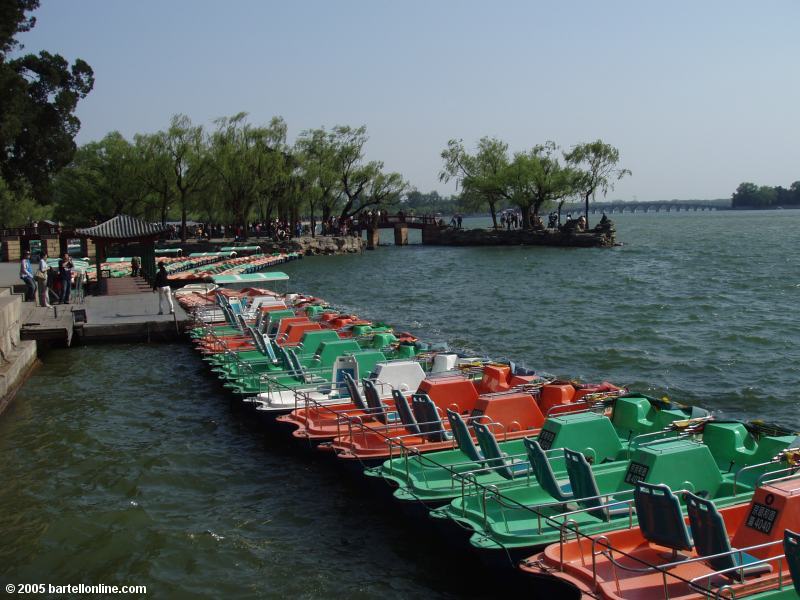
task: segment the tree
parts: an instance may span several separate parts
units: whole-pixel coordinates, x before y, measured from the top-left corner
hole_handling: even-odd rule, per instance
[[[589,223],[589,200],[594,198],[597,191],[601,191],[605,197],[609,190],[613,190],[615,182],[627,175],[632,175],[630,170],[617,167],[619,160],[619,150],[599,139],[595,141],[576,145],[564,157],[570,165],[583,170],[584,174],[577,183],[580,187],[580,193],[585,202],[585,215],[587,228]]]
[[[306,200],[309,208],[312,236],[314,236],[316,225],[315,216],[317,207],[321,207],[323,224],[330,217],[340,196],[339,179],[336,167],[334,137],[323,128],[303,131],[298,138],[295,145],[295,155],[299,164],[299,176],[304,183]]]
[[[756,184],[749,182],[742,182],[737,188],[732,197],[732,208],[746,208],[757,207],[759,204],[759,189]]]
[[[383,173],[384,164],[379,161],[364,162],[364,147],[368,139],[365,126],[354,128],[347,126],[338,126],[333,129],[332,141],[334,150],[333,166],[339,178],[343,203],[339,219],[341,221],[358,214],[369,207],[378,207],[396,202],[408,186],[399,173]]]
[[[68,224],[78,225],[94,220],[104,220],[122,213],[140,215],[144,208],[143,203],[150,191],[143,182],[140,171],[142,162],[134,146],[118,132],[110,132],[102,140],[84,145],[77,152],[72,162],[57,175],[54,186],[56,203],[55,217]]]
[[[170,125],[166,133],[162,138],[162,143],[170,162],[173,182],[176,192],[178,203],[181,209],[181,241],[187,241],[187,229],[186,225],[188,213],[192,200],[209,184],[210,176],[210,168],[205,137],[202,126],[194,126],[189,117],[182,115],[174,115],[171,120]]]
[[[286,129],[285,121],[275,116],[267,127],[254,127],[246,121],[247,113],[240,113],[233,116],[216,120],[217,130],[211,135],[210,164],[217,178],[224,205],[233,218],[234,225],[241,226],[246,237],[247,223],[256,201],[264,196],[280,177],[276,171],[280,163],[278,156],[285,145]]]
[[[71,65],[60,55],[42,51],[38,55],[26,54],[9,60],[8,54],[23,47],[14,39],[18,33],[29,31],[35,24],[35,18],[26,14],[38,8],[39,0],[0,0],[0,118],[0,173],[12,190],[19,190],[28,185],[37,199],[47,199],[51,177],[70,162],[76,151],[74,140],[81,123],[74,114],[78,102],[90,92],[94,83],[93,71],[87,63],[79,58]]]
[[[32,197],[27,189],[14,191],[10,189],[4,180],[0,177],[0,226],[5,228],[20,227],[32,222],[50,218],[52,213],[52,207],[39,204]]]
[[[507,153],[508,147],[506,143],[496,138],[483,137],[478,143],[477,152],[473,155],[466,152],[462,140],[450,139],[447,148],[440,154],[445,163],[439,177],[441,181],[446,182],[455,178],[462,189],[462,202],[469,207],[477,207],[488,203],[493,223],[493,228],[497,229],[496,211],[499,202],[508,197],[504,184],[508,173],[509,160]]]
[[[135,156],[131,158],[139,163],[134,175],[139,178],[142,184],[147,190],[155,206],[155,212],[162,224],[166,224],[169,206],[175,195],[175,188],[173,182],[171,158],[166,147],[166,136],[164,132],[153,134],[139,134],[135,136],[135,144],[134,148]]]
[[[559,213],[565,199],[574,194],[577,178],[573,168],[561,164],[558,157],[559,148],[552,140],[542,144],[537,145],[529,151],[516,153],[513,160],[506,170],[503,184],[504,194],[513,204],[520,208],[522,214],[523,228],[529,228],[531,214],[536,216],[543,207],[559,200]]]

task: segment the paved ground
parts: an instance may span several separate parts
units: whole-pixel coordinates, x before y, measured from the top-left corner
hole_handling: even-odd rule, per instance
[[[188,319],[187,315],[173,298],[176,316],[174,317],[168,314],[158,315],[159,294],[150,292],[135,294],[111,296],[87,296],[83,305],[76,305],[76,308],[86,308],[88,324],[136,323],[147,321],[153,322],[172,321],[176,318],[179,322]]]

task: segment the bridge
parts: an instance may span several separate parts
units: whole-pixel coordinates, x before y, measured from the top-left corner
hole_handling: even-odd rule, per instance
[[[731,202],[728,198],[720,200],[681,200],[659,201],[622,201],[596,202],[589,205],[591,214],[605,213],[609,214],[620,213],[653,212],[657,213],[664,212],[689,212],[706,211],[727,210],[731,208]],[[566,204],[561,211],[581,214],[584,209],[584,204]]]
[[[431,232],[438,232],[443,225],[438,224],[440,219],[432,215],[415,216],[401,213],[395,214],[382,214],[379,218],[373,215],[370,219],[362,213],[353,223],[352,229],[361,235],[362,230],[367,232],[367,249],[373,249],[379,245],[379,229],[393,229],[395,245],[401,246],[408,245],[408,229],[417,229],[422,231],[422,243],[426,244]]]

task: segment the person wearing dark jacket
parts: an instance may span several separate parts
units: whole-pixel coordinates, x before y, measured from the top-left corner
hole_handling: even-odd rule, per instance
[[[165,267],[165,263],[163,261],[158,264],[159,269],[156,275],[153,286],[153,292],[158,292],[159,296],[159,315],[163,315],[163,306],[165,298],[169,308],[169,314],[174,314],[174,308],[168,274]]]

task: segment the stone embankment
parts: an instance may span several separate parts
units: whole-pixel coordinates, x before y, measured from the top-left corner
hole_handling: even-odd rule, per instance
[[[519,230],[463,229],[445,228],[438,231],[437,235],[428,235],[425,244],[456,246],[513,246],[524,245],[570,247],[610,247],[616,245],[614,226],[597,227],[587,232],[548,230]]]
[[[366,245],[366,241],[360,237],[346,236],[318,236],[316,237],[306,236],[293,238],[285,242],[277,243],[271,246],[275,251],[279,250],[299,252],[305,255],[329,255],[359,253],[363,251]]]
[[[21,384],[25,381],[36,361],[37,351],[36,342],[20,340],[23,308],[22,297],[18,294],[13,294],[8,287],[0,288],[0,414],[4,410]]]

